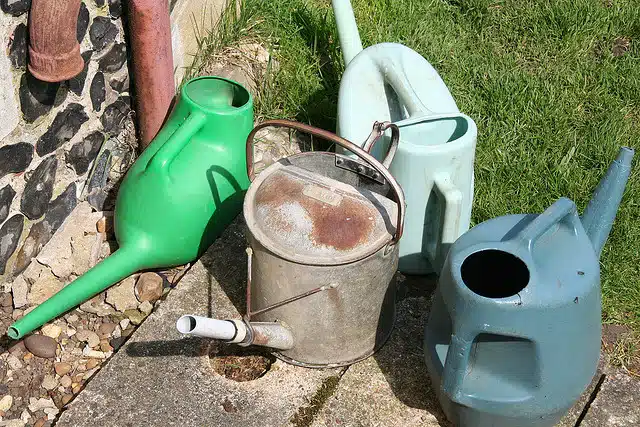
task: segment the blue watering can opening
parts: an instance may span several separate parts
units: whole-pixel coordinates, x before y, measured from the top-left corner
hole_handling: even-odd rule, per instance
[[[468,256],[462,263],[461,272],[462,279],[466,286],[475,293],[486,298],[505,298],[515,295],[524,289],[529,282],[530,272],[525,262],[511,253],[495,249],[489,249],[476,252]]]
[[[424,121],[404,126],[400,123],[397,124],[401,129],[401,138],[403,142],[408,142],[415,145],[426,146],[444,144],[455,141],[465,135],[469,128],[468,121],[463,117],[449,117],[445,118],[435,118],[431,120],[425,118]]]

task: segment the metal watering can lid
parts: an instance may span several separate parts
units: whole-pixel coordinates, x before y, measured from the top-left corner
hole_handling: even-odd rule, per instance
[[[252,183],[247,192],[244,203],[244,217],[251,234],[266,248],[277,255],[293,262],[314,265],[336,265],[350,263],[366,257],[376,252],[386,245],[394,245],[401,238],[404,221],[405,203],[402,189],[384,165],[358,146],[329,132],[310,126],[286,120],[266,121],[252,130],[247,140],[247,172]],[[307,152],[283,159],[270,166],[255,179],[253,168],[253,139],[257,131],[267,126],[286,127],[308,133],[330,141],[351,151],[366,163],[355,162],[358,175],[387,182],[394,195],[395,201],[367,189],[338,180],[304,166],[319,163],[327,164],[328,156],[332,158],[331,168],[343,168],[342,162],[349,161],[341,156],[325,152]],[[373,132],[365,144],[365,149],[370,149],[390,126],[392,130],[392,142],[385,164],[390,164],[398,144],[399,134],[397,126],[387,123],[375,123]]]

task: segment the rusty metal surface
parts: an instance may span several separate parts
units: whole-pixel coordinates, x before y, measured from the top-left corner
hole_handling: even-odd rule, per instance
[[[40,80],[48,82],[61,82],[72,78],[79,74],[84,68],[84,61],[80,54],[80,46],[76,37],[77,21],[81,0],[32,0],[29,16],[29,61],[28,68],[32,75]]]
[[[325,130],[301,123],[287,120],[270,120],[260,124],[252,130],[247,138],[246,147],[246,156],[248,176],[251,181],[255,180],[253,157],[253,140],[258,130],[268,127],[281,127],[293,129],[327,140],[351,152],[367,163],[384,177],[393,191],[393,195],[398,207],[395,234],[392,242],[399,242],[403,232],[406,207],[403,190],[389,171],[385,165],[390,164],[399,144],[399,130],[396,125],[389,122],[374,122],[371,134],[366,142],[368,149],[371,149],[388,128],[392,129],[392,136],[388,154],[384,161],[384,165],[368,153],[355,144],[335,134]],[[318,153],[303,153],[313,156]]]
[[[133,67],[133,80],[135,87],[136,113],[141,144],[144,149],[158,133],[169,111],[175,93],[175,89],[169,10],[167,0],[128,0],[128,15]]]
[[[252,234],[273,252],[293,261],[316,265],[333,265],[346,263],[361,259],[392,243],[395,228],[392,219],[396,217],[397,205],[390,200],[371,192],[360,191],[349,185],[319,176],[306,170],[279,162],[267,169],[252,185],[245,199],[244,217]]]
[[[347,365],[366,358],[383,345],[392,331],[395,314],[395,276],[398,260],[398,248],[396,244],[387,255],[384,248],[365,258],[348,264],[333,266],[317,266],[300,264],[281,258],[268,250],[257,241],[249,236],[254,258],[251,264],[252,288],[250,294],[251,306],[256,311],[292,296],[307,292],[320,286],[337,285],[324,291],[318,292],[254,316],[252,320],[263,322],[278,322],[286,325],[293,335],[294,345],[292,349],[280,351],[277,356],[290,363],[310,367],[331,367]]]

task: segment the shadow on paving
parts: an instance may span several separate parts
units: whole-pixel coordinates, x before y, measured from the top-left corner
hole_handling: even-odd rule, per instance
[[[398,274],[396,304],[396,318],[393,333],[385,345],[373,356],[395,396],[404,404],[409,407],[427,411],[436,417],[441,426],[450,426],[439,405],[428,375],[426,365],[424,361],[423,342],[424,326],[427,320],[431,298],[437,283],[437,276],[404,276]]]

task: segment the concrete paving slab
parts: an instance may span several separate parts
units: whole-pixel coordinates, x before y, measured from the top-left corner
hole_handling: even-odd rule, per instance
[[[314,370],[295,367],[276,360],[265,375],[253,381],[237,382],[213,373],[208,355],[211,348],[210,340],[182,338],[175,328],[175,322],[180,315],[189,313],[227,318],[239,317],[237,306],[243,312],[246,269],[245,241],[241,221],[236,221],[199,262],[195,264],[162,304],[139,328],[132,337],[95,376],[59,419],[56,426],[138,426],[142,425],[175,426],[274,426],[289,425],[297,413],[312,404],[314,397],[326,382],[335,381],[343,370]]]
[[[640,378],[632,376],[621,370],[614,370],[610,367],[595,397],[588,408],[584,417],[579,424],[580,427],[628,427],[640,425]]]
[[[438,404],[431,385],[423,358],[423,330],[429,306],[429,299],[425,297],[409,297],[398,303],[396,326],[391,337],[384,347],[373,357],[350,367],[342,377],[333,395],[329,398],[312,425],[318,427],[346,426],[350,427],[371,426],[399,427],[412,426],[449,426]]]

